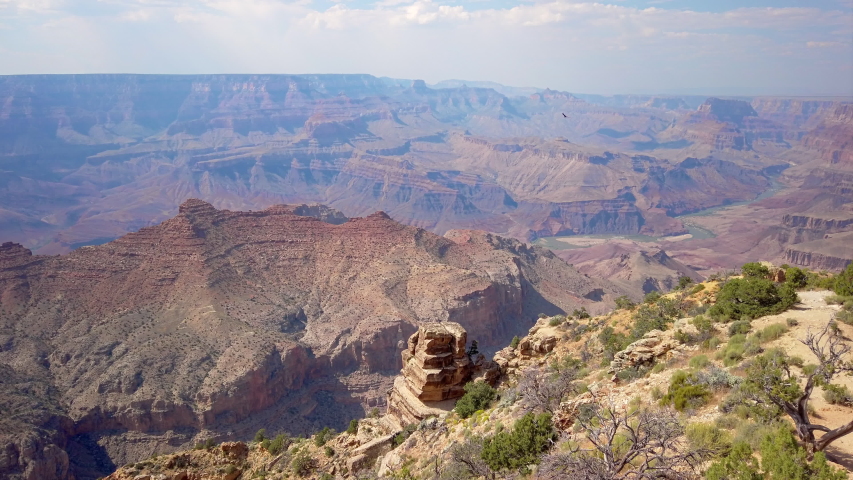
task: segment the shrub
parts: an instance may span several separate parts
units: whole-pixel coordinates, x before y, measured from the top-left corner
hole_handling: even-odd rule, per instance
[[[356,419],[352,419],[350,422],[346,431],[349,434],[354,435],[358,433],[358,431],[359,421]]]
[[[655,303],[657,300],[661,298],[661,293],[655,290],[648,293],[644,296],[644,303],[649,304]]]
[[[458,400],[455,406],[456,412],[463,418],[468,418],[475,412],[487,408],[495,398],[497,394],[496,390],[484,382],[469,382],[464,387],[466,393]]]
[[[319,447],[325,445],[326,442],[334,436],[334,431],[328,427],[324,427],[324,428],[314,435],[314,444]]]
[[[713,456],[718,457],[727,455],[731,449],[732,443],[731,435],[712,424],[698,423],[687,425],[686,432],[686,437],[690,445],[694,450],[709,451]]]
[[[689,321],[697,329],[698,333],[697,341],[702,342],[711,338],[716,332],[716,331],[711,320],[703,315],[697,315]]]
[[[547,318],[547,315],[543,313],[539,313],[538,316],[539,319],[542,319]]]
[[[680,313],[676,300],[660,298],[656,303],[651,305],[645,304],[641,306],[634,315],[634,324],[631,333],[632,339],[638,339],[650,331],[655,330],[667,330],[669,325]]]
[[[632,309],[635,305],[628,296],[623,295],[616,298],[614,301],[617,309]]]
[[[729,341],[724,348],[718,351],[716,358],[723,361],[725,366],[732,366],[738,363],[743,359],[746,348],[746,336],[743,334],[735,334]]]
[[[712,464],[705,477],[709,480],[736,479],[741,480],[760,480],[765,478],[769,480],[793,479],[800,480],[846,480],[847,472],[830,467],[823,452],[815,452],[813,460],[809,463],[807,451],[799,445],[789,427],[782,425],[766,431],[760,440],[759,453],[761,457],[760,469],[757,460],[752,456],[750,444],[743,442],[736,442],[729,457]]]
[[[516,421],[511,432],[504,431],[484,440],[482,458],[492,470],[517,469],[524,472],[528,465],[538,462],[539,456],[548,449],[556,437],[552,423],[551,415],[547,413],[536,415],[528,413]]]
[[[264,441],[266,437],[266,431],[264,428],[260,428],[256,433],[254,437],[254,441],[258,443],[259,443]]]
[[[709,365],[706,369],[698,371],[694,373],[694,383],[700,385],[705,386],[713,390],[720,390],[734,387],[740,384],[741,379],[725,370],[714,365]]]
[[[792,267],[785,269],[786,282],[796,289],[804,288],[807,284],[807,276],[805,272],[801,269],[797,267]]]
[[[790,318],[786,318],[786,325],[789,327],[793,327],[799,325],[799,323],[797,319],[789,317]]]
[[[732,336],[740,334],[745,334],[749,333],[752,329],[751,321],[747,320],[742,320],[733,322],[729,325],[728,334]]]
[[[732,279],[722,287],[717,297],[717,302],[709,311],[714,317],[735,318],[747,317],[754,318],[766,315],[781,313],[789,308],[798,301],[797,293],[788,285],[777,286],[771,281],[759,278]]]
[[[581,309],[577,309],[573,310],[572,316],[578,319],[587,319],[591,317],[589,313],[587,311],[585,307],[581,307]]]
[[[687,276],[683,276],[679,278],[678,282],[677,289],[682,290],[684,289],[689,285],[693,283],[693,279]]]
[[[612,327],[607,326],[599,333],[598,338],[604,350],[604,359],[608,362],[613,359],[614,355],[628,346],[632,341],[625,335],[620,333],[616,333]]]
[[[769,325],[763,329],[755,333],[754,336],[760,344],[766,343],[778,339],[788,331],[788,327],[784,324],[778,323],[780,324],[773,324]]]
[[[700,407],[706,404],[712,395],[710,391],[702,385],[697,384],[695,375],[682,371],[678,371],[673,374],[667,394],[660,400],[661,406],[672,405],[680,412],[686,409],[691,409]]]
[[[412,423],[405,426],[402,431],[395,435],[393,442],[395,447],[400,445],[414,433],[417,429],[417,424]]]
[[[747,278],[761,278],[763,279],[769,277],[770,273],[769,269],[759,263],[755,262],[751,262],[745,264],[741,267],[742,275]]]
[[[710,364],[709,358],[705,355],[699,355],[694,357],[689,360],[689,364],[690,368],[696,369],[700,369],[704,368]]]
[[[285,434],[279,434],[271,441],[265,438],[266,445],[261,444],[270,454],[276,455],[280,453],[285,450],[290,443],[289,437]]]
[[[513,349],[517,348],[520,342],[520,338],[518,336],[514,336],[512,340],[511,341],[510,345]]]
[[[563,324],[563,319],[560,318],[555,316],[551,318],[548,323],[550,327],[554,327],[559,326],[562,322]]]
[[[706,289],[705,285],[700,283],[701,284],[698,284],[691,290],[690,295],[694,295]]]
[[[849,296],[853,296],[853,262],[846,267],[846,269],[836,276],[834,282],[833,289],[838,295]]]
[[[823,386],[824,391],[823,396],[827,403],[835,405],[853,406],[853,395],[846,386],[838,385],[828,384]]]
[[[307,451],[301,449],[293,458],[291,461],[291,466],[294,472],[299,476],[306,476],[312,472],[317,466],[317,461],[309,455]]]
[[[333,457],[335,454],[335,452],[333,448],[327,445],[327,446],[324,447],[324,452],[327,457]]]

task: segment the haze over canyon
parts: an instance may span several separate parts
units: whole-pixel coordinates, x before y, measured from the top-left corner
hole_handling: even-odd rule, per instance
[[[555,315],[581,309],[604,314],[623,294],[638,302],[649,291],[671,289],[682,276],[696,280],[756,259],[839,272],[853,261],[853,106],[850,98],[595,95],[452,80],[435,84],[367,75],[103,75],[28,75],[0,77],[0,402],[0,473],[30,478],[96,478],[153,453],[185,448],[204,438],[243,439],[262,427],[306,434],[329,424],[339,429],[373,407],[384,407],[407,340],[424,323],[457,322],[489,353],[528,331],[538,314]]]

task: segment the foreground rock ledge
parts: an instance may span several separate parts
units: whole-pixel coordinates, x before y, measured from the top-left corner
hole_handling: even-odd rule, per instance
[[[466,351],[467,333],[461,325],[453,322],[441,322],[422,326],[408,339],[408,348],[402,352],[403,367],[401,376],[397,377],[389,394],[388,409],[389,418],[401,425],[415,423],[431,416],[440,416],[452,410],[456,400],[464,394],[464,384],[475,378],[493,384],[499,374],[498,367],[479,354],[472,360]]]

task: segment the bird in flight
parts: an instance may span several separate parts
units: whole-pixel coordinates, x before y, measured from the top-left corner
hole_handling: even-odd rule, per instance
[[[564,113],[562,113],[563,117],[566,118],[567,118],[566,114]]]

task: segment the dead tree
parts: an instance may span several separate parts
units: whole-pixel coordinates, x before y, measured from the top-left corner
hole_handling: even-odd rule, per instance
[[[813,370],[805,368],[803,373],[805,382],[801,387],[803,377],[795,371],[790,357],[782,351],[774,351],[757,358],[748,369],[744,389],[751,399],[760,404],[771,404],[777,406],[793,420],[797,435],[806,448],[811,458],[815,452],[823,451],[833,442],[853,431],[853,420],[839,427],[832,429],[813,422],[809,415],[808,404],[815,387],[829,385],[834,377],[839,374],[853,374],[853,363],[844,359],[851,352],[851,346],[838,331],[833,318],[823,329],[816,333],[809,330],[806,338],[801,340],[817,358],[818,363]],[[815,432],[823,432],[819,438],[815,436]]]
[[[535,410],[555,414],[559,409],[560,403],[565,396],[577,392],[577,386],[575,382],[578,371],[574,368],[566,368],[558,370],[551,367],[544,368],[530,368],[523,373],[517,389],[522,398],[522,406],[528,410]]]
[[[712,452],[690,447],[684,439],[685,428],[674,412],[668,409],[631,410],[615,407],[609,400],[607,406],[601,406],[601,398],[596,398],[596,402],[579,415],[577,421],[581,430],[586,430],[585,447],[576,447],[570,451],[545,456],[540,467],[540,475],[547,479],[580,478],[593,480],[652,479],[688,479],[697,477],[701,463],[710,457]]]

